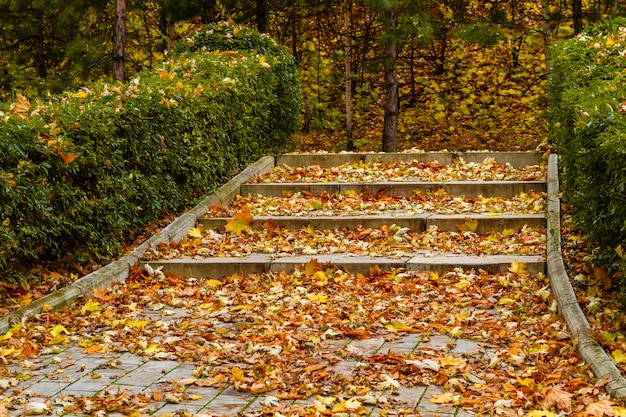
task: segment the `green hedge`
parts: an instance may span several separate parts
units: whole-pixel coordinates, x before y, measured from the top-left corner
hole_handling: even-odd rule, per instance
[[[552,139],[560,155],[564,193],[567,201],[572,205],[574,220],[584,232],[591,245],[598,248],[595,258],[597,265],[613,272],[619,277],[626,271],[626,264],[621,256],[620,244],[626,251],[626,56],[626,19],[618,19],[590,28],[583,34],[573,39],[556,43],[551,48],[553,68],[548,89],[550,101],[550,117],[553,127]],[[616,284],[626,293],[626,279],[620,278]]]
[[[266,50],[267,38],[246,29],[252,36],[245,49],[174,53],[158,68],[140,73],[138,77],[126,84],[98,84],[82,90],[30,104],[22,101],[1,109],[0,122],[0,276],[7,281],[24,276],[20,266],[37,259],[53,259],[70,254],[85,262],[115,255],[123,238],[164,213],[185,207],[230,178],[238,170],[265,154],[283,149],[296,128],[299,114],[299,93],[295,68],[290,65],[293,59],[275,43],[272,50]],[[277,107],[282,109],[280,125],[275,121]],[[218,26],[225,36],[231,25]]]

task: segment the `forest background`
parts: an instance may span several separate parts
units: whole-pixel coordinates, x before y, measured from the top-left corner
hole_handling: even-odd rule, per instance
[[[211,0],[161,1],[91,0],[0,0],[0,102],[14,102],[18,93],[32,99],[67,90],[86,88],[93,81],[132,78],[139,70],[159,64],[175,40],[183,38],[204,23],[229,19],[254,26],[288,47],[298,62],[303,95],[301,129],[294,142],[298,150],[382,150],[414,148],[427,150],[460,149],[522,150],[535,148],[546,140],[548,127],[544,114],[547,103],[545,91],[550,60],[548,46],[553,39],[570,37],[581,31],[584,25],[620,14],[626,7],[620,0],[441,0],[364,0]],[[396,116],[397,124],[387,125]]]

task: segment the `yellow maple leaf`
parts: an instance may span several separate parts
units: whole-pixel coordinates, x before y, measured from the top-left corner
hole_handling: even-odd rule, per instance
[[[412,330],[412,328],[401,321],[398,320],[394,320],[384,326],[392,332],[401,331],[399,332]]]
[[[233,382],[244,382],[245,377],[244,375],[244,371],[235,365],[231,370],[232,375],[233,379]]]
[[[313,294],[315,295],[310,295],[308,296],[309,300],[314,301],[320,302],[321,303],[325,303],[328,301],[328,297],[324,295],[320,294]]]
[[[531,378],[525,378],[523,379],[518,376],[516,378],[518,383],[523,386],[529,388],[533,388],[535,385],[535,381]]]
[[[200,228],[196,227],[191,229],[187,232],[187,236],[191,238],[202,238],[202,231]]]
[[[234,232],[235,234],[240,235],[245,231],[250,230],[250,226],[254,219],[250,213],[246,211],[242,211],[235,213],[233,219],[228,220],[225,227],[226,231],[230,232]]]
[[[441,404],[452,403],[454,400],[454,394],[450,392],[445,392],[447,393],[433,395],[433,397],[429,401],[435,404]]]
[[[159,346],[160,345],[155,342],[153,342],[145,349],[144,350],[144,354],[147,355],[152,355],[156,353],[165,350]]]
[[[507,237],[511,236],[515,231],[514,229],[504,229],[502,232],[502,236],[506,238]]]
[[[619,349],[617,350],[616,350],[611,353],[616,364],[618,364],[626,362],[626,353]]]
[[[479,220],[475,219],[466,218],[464,223],[463,223],[459,225],[458,226],[459,231],[463,233],[466,232],[474,232],[477,230],[478,226],[478,221]]]
[[[85,303],[84,307],[83,305],[83,310],[89,312],[97,312],[102,311],[102,306],[97,302],[90,301],[90,302]]]
[[[49,331],[53,338],[57,338],[58,337],[63,333],[68,335],[70,334],[68,330],[62,325],[60,324],[56,324],[58,325],[53,326]]]
[[[526,268],[526,263],[522,262],[518,262],[519,261],[514,260],[509,268],[508,268],[510,272],[520,275],[529,275],[530,273]]]
[[[218,287],[222,285],[222,283],[220,280],[214,279],[210,279],[205,282],[205,285],[211,288],[213,288]]]

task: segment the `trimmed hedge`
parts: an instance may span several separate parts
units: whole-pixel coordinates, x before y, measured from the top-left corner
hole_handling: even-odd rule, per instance
[[[196,52],[177,51],[156,69],[141,72],[137,78],[125,84],[99,84],[71,93],[30,104],[24,98],[0,112],[0,275],[5,280],[15,280],[23,276],[20,266],[36,259],[53,259],[70,254],[84,262],[116,255],[122,238],[167,212],[188,206],[251,162],[268,153],[281,151],[288,145],[287,140],[295,132],[299,115],[299,93],[296,70],[286,50],[265,37],[246,29],[250,39],[245,48]],[[212,29],[226,37],[232,25],[221,24]],[[265,48],[268,42],[273,44],[271,51]]]
[[[584,232],[589,243],[598,249],[595,255],[596,265],[610,271],[618,278],[617,285],[626,295],[625,263],[620,247],[626,248],[626,60],[626,18],[605,22],[589,29],[583,34],[573,39],[556,43],[552,47],[553,70],[548,89],[550,104],[549,114],[553,127],[552,141],[557,147],[561,160],[563,188],[566,199],[573,206],[573,219]]]

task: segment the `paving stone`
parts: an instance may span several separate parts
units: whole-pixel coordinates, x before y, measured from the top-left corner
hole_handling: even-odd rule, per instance
[[[382,349],[386,342],[377,338],[372,338],[368,339],[354,340],[349,346],[355,347],[359,349],[363,352],[363,357],[371,356],[376,354]]]
[[[199,411],[220,415],[224,415],[233,416],[240,412],[242,412],[252,404],[256,399],[256,397],[249,395],[241,394],[237,392],[231,387],[229,387],[218,395],[218,396]]]
[[[431,336],[426,337],[419,343],[418,348],[422,347],[426,347],[431,348],[435,350],[440,350],[444,348],[455,341],[450,336],[436,334]]]
[[[429,385],[427,389],[416,408],[422,413],[435,413],[441,415],[454,415],[458,407],[451,404],[434,404],[429,400],[435,395],[443,394],[447,392],[443,386]]]
[[[392,342],[387,342],[384,346],[382,350],[385,352],[389,350],[397,353],[410,354],[418,346],[421,341],[423,337],[421,334],[411,334],[403,336],[399,339]]]
[[[471,340],[465,339],[458,339],[454,347],[450,351],[450,355],[470,355],[477,354],[478,356],[482,356],[486,349],[477,342]]]
[[[412,409],[416,407],[424,395],[427,389],[427,386],[411,387],[412,388],[402,386],[392,390],[387,390],[380,395],[383,397],[389,397],[391,401],[398,404],[398,407],[407,408]]]
[[[174,368],[162,376],[158,381],[177,381],[181,379],[190,378],[193,376],[193,372],[196,368],[196,365],[190,362],[184,362],[175,368]]]
[[[198,404],[191,404],[187,402],[182,402],[178,404],[167,403],[160,407],[154,409],[150,414],[157,416],[164,413],[179,413],[186,412],[196,414],[204,407],[204,404],[196,405]]]
[[[43,397],[51,397],[57,394],[69,385],[69,383],[61,381],[42,380],[35,383],[27,387],[23,392],[28,395],[33,395]]]
[[[174,361],[149,361],[136,368],[131,372],[125,375],[115,382],[118,385],[127,385],[141,387],[145,387],[149,386],[161,378],[170,371],[180,366],[180,362]]]

